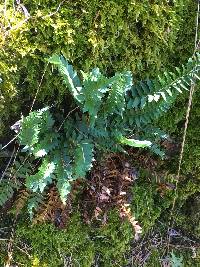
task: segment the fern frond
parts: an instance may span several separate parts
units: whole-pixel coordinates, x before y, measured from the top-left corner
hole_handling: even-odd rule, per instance
[[[32,149],[32,153],[36,158],[38,157],[42,157],[46,155],[51,151],[57,147],[58,147],[60,142],[59,141],[59,134],[55,132],[47,132],[44,137],[40,138],[40,142],[35,145]]]
[[[98,68],[96,68],[91,71],[88,75],[82,72],[83,76],[83,88],[80,97],[83,104],[84,102],[83,112],[88,112],[90,117],[90,121],[92,125],[93,125],[102,104],[102,99],[107,91],[109,90],[109,87],[111,83],[111,79],[107,78],[103,75],[100,72]]]
[[[92,137],[96,139],[97,138],[109,138],[109,133],[107,128],[106,127],[105,123],[102,121],[101,125],[100,123],[99,125],[99,121],[97,126],[96,124],[94,128],[93,126],[90,130],[90,133]]]
[[[103,106],[104,114],[105,112],[106,116],[114,114],[114,113],[122,115],[125,109],[125,91],[126,81],[123,76],[124,75],[118,74],[116,74],[113,78],[112,84],[110,89],[109,92],[107,99],[106,98],[105,103]]]
[[[20,144],[25,146],[24,151],[26,150],[34,159],[33,160],[37,159],[37,166],[30,174],[30,170],[25,168],[21,178],[26,177],[26,187],[31,191],[36,193],[44,191],[45,187],[55,182],[62,201],[64,204],[71,189],[71,182],[79,177],[83,179],[92,167],[94,159],[94,152],[125,152],[124,147],[128,146],[139,147],[148,147],[156,153],[161,155],[162,153],[158,146],[159,141],[156,136],[148,135],[148,130],[147,126],[169,109],[178,95],[184,90],[189,90],[192,82],[199,78],[198,74],[200,70],[200,55],[197,53],[196,57],[190,60],[187,65],[175,69],[174,73],[166,72],[161,76],[154,80],[147,80],[133,83],[132,73],[128,72],[117,73],[113,77],[109,78],[102,74],[98,68],[94,69],[88,74],[82,72],[82,82],[78,77],[77,73],[64,57],[55,55],[49,61],[57,66],[67,86],[75,100],[79,106],[79,111],[75,113],[69,114],[63,124],[63,128],[56,131],[54,124],[54,120],[48,108],[32,112],[27,117],[22,118],[19,139]],[[6,195],[11,196],[13,192],[12,188],[7,190],[2,199],[7,199]],[[30,212],[36,207],[37,201],[35,205],[30,205]]]
[[[66,201],[67,197],[71,190],[71,186],[70,182],[73,178],[72,179],[72,174],[71,159],[67,154],[67,148],[63,148],[57,155],[55,159],[56,166],[55,171],[56,186],[60,195],[61,200],[64,204]]]
[[[75,150],[74,155],[74,164],[73,169],[74,177],[77,178],[81,177],[81,178],[85,177],[86,173],[86,172],[90,170],[92,166],[92,162],[94,161],[94,156],[93,152],[94,148],[94,145],[87,140],[83,140],[77,147]]]
[[[37,211],[37,210],[42,203],[43,203],[43,199],[44,199],[43,195],[38,193],[32,193],[30,197],[28,198],[28,202],[27,207],[30,217],[31,221],[32,220],[34,216],[34,212]]]
[[[21,121],[21,129],[18,137],[21,145],[26,145],[25,149],[29,149],[31,151],[33,146],[38,143],[39,139],[39,135],[43,134],[45,132],[49,132],[47,131],[53,127],[54,121],[48,107],[47,107],[40,110],[32,112],[26,117],[23,117]]]
[[[11,199],[15,191],[20,188],[21,184],[20,182],[16,180],[16,181],[9,180],[5,179],[0,182],[0,206],[2,206],[10,199]]]
[[[33,224],[42,223],[46,222],[44,221],[49,221],[54,222],[55,220],[55,213],[57,209],[62,207],[63,206],[59,198],[58,192],[55,189],[55,187],[52,187],[49,191],[47,195],[45,195],[45,199],[42,201],[42,205],[39,206],[39,208],[35,214],[35,215],[32,221]]]
[[[25,206],[27,202],[30,195],[30,191],[29,193],[28,190],[23,189],[19,191],[18,194],[17,198],[14,203],[14,206],[16,214],[19,214]]]
[[[43,159],[42,163],[39,168],[37,173],[33,175],[30,175],[26,177],[26,184],[27,188],[33,191],[33,192],[37,192],[38,190],[41,192],[43,192],[46,185],[52,182],[54,170],[55,170],[55,166],[54,162],[49,162],[46,158],[44,159]]]
[[[62,174],[66,173],[66,176],[56,176],[58,177],[56,186],[57,186],[58,191],[60,196],[60,198],[63,204],[65,204],[69,193],[71,192],[71,186],[69,178],[68,180],[69,175],[67,171],[65,170],[63,170]]]
[[[81,102],[79,99],[80,91],[82,87],[81,88],[81,83],[76,71],[75,72],[73,68],[63,56],[55,55],[53,55],[48,61],[58,67],[58,69],[63,77],[64,81],[68,87],[73,96],[77,101],[81,103]]]
[[[192,61],[191,58],[185,68],[183,65],[182,68],[176,68],[174,73],[168,72],[164,72],[163,76],[159,76],[158,79],[152,81],[150,80],[142,81],[138,83],[133,85],[130,92],[126,98],[127,100],[127,117],[130,116],[129,124],[136,123],[138,126],[150,123],[151,122],[159,117],[165,112],[169,109],[175,100],[178,94],[182,93],[183,90],[189,90],[191,85],[196,79],[200,79],[198,75],[200,68],[200,56],[198,53]],[[133,112],[129,110],[134,109]]]

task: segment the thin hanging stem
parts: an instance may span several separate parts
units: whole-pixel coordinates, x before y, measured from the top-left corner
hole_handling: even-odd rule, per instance
[[[167,252],[169,252],[171,237],[169,233],[170,228],[173,228],[175,222],[174,217],[174,211],[176,203],[178,196],[178,185],[180,178],[181,167],[183,159],[185,145],[188,126],[191,108],[192,106],[193,95],[195,90],[195,84],[196,86],[195,79],[194,80],[191,85],[187,109],[186,113],[184,129],[182,141],[181,145],[181,149],[179,158],[177,175],[176,179],[175,196],[173,200],[170,216],[168,228],[168,233]],[[194,50],[194,54],[195,56],[195,52],[200,48],[198,48],[199,44],[198,39],[199,19],[200,7],[200,1],[198,0],[197,10],[196,21],[195,39]]]

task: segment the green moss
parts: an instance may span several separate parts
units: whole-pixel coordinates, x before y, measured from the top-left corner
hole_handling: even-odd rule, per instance
[[[117,212],[114,210],[107,213],[107,222],[104,226],[100,225],[87,225],[82,221],[78,212],[73,214],[65,230],[56,228],[51,224],[45,224],[31,225],[29,221],[25,219],[22,219],[18,222],[15,237],[13,260],[16,263],[23,264],[28,267],[36,267],[40,266],[45,267],[56,267],[63,266],[63,262],[65,261],[72,264],[72,266],[91,267],[95,260],[98,260],[98,264],[103,267],[116,266],[122,266],[126,263],[125,254],[128,250],[134,234],[133,229],[127,221],[121,221]],[[7,253],[7,248],[6,243],[1,243],[0,252],[1,250],[1,255],[0,259],[4,264]]]
[[[107,73],[127,69],[131,70],[137,78],[157,75],[161,68],[171,68],[175,61],[179,64],[179,60],[183,58],[182,51],[177,46],[177,42],[184,47],[184,61],[191,53],[191,39],[184,38],[193,35],[194,4],[192,0],[163,1],[123,1],[97,0],[93,1],[81,0],[63,2],[59,7],[56,1],[35,0],[33,1],[27,0],[22,3],[29,13],[29,17],[19,5],[14,11],[12,3],[7,3],[6,15],[1,18],[0,22],[3,26],[0,33],[0,46],[2,52],[0,56],[0,70],[2,81],[0,85],[1,89],[0,109],[2,123],[13,116],[14,111],[18,113],[22,108],[24,112],[30,109],[31,102],[37,92],[46,64],[44,59],[53,53],[61,52],[70,59],[77,68],[86,71],[90,68],[97,66]],[[37,95],[38,101],[56,103],[67,102],[64,98],[67,94],[65,87],[61,85],[60,78],[52,74],[52,68],[48,66]],[[4,12],[4,6],[0,4],[0,12]],[[188,16],[190,19],[188,24]]]
[[[198,90],[200,84],[197,84],[196,89],[193,100],[192,108],[190,113],[189,122],[187,130],[186,141],[184,148],[183,161],[181,167],[181,174],[186,175],[195,176],[198,180],[200,176],[200,163],[199,159],[200,151],[200,142],[198,137],[199,135],[200,127],[198,123],[200,115],[200,105],[199,100],[200,94]],[[183,135],[183,131],[185,126],[185,121],[186,111],[188,103],[188,99],[183,96],[178,99],[178,100],[169,112],[164,116],[160,119],[159,124],[160,127],[170,134],[177,144],[181,144]],[[178,164],[178,154],[173,157],[170,163],[170,172],[177,172]]]
[[[187,199],[183,202],[182,200],[182,203],[181,208],[176,211],[176,224],[185,232],[190,235],[195,237],[196,238],[200,238],[200,194],[195,192],[199,190],[199,186],[198,184],[198,189],[192,194],[190,196],[186,196],[185,199]],[[191,189],[190,192],[192,191]]]
[[[89,227],[81,222],[79,214],[74,214],[66,230],[62,230],[56,229],[53,225],[49,224],[41,224],[32,226],[23,224],[19,225],[16,233],[17,235],[18,242],[26,240],[26,241],[30,246],[32,250],[31,254],[34,259],[38,259],[40,263],[45,263],[49,266],[54,267],[62,266],[65,257],[72,257],[74,266],[76,266],[76,261],[81,266],[90,266],[93,260],[94,254],[94,245],[90,238],[89,233]],[[23,264],[23,260],[27,263],[27,258],[23,259],[22,256],[17,253],[16,254],[15,262],[19,261]],[[29,264],[33,263],[28,260]]]
[[[146,266],[148,266],[161,267],[160,259],[161,255],[160,251],[153,249],[152,250],[150,254],[150,257],[148,258]]]
[[[153,228],[159,218],[165,213],[172,203],[174,196],[174,190],[166,189],[165,188],[160,190],[159,185],[156,178],[150,171],[144,170],[140,170],[140,176],[137,182],[132,189],[133,198],[132,205],[132,211],[142,228],[143,235],[145,235],[149,230]],[[171,182],[169,177],[164,177],[163,184],[167,182]]]
[[[108,215],[108,224],[100,228],[94,232],[94,242],[96,254],[99,255],[99,266],[105,267],[118,266],[124,266],[126,262],[125,254],[129,251],[130,247],[130,242],[133,238],[134,232],[130,224],[126,221],[122,222],[119,218],[119,215],[115,212],[111,211]]]

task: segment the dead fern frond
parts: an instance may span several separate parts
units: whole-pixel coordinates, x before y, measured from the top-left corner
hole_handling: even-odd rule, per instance
[[[33,224],[40,223],[48,222],[52,222],[56,227],[62,228],[64,227],[67,221],[69,210],[69,206],[63,204],[61,200],[58,192],[56,188],[57,187],[52,187],[47,194],[46,199],[43,204],[38,211],[33,220]]]
[[[122,204],[120,210],[120,216],[123,217],[127,218],[131,225],[132,225],[135,232],[135,239],[136,241],[139,240],[140,235],[142,232],[142,228],[138,223],[138,222],[132,214],[131,210],[129,206],[129,204]]]
[[[28,199],[30,195],[29,191],[25,189],[22,189],[18,194],[17,198],[14,203],[15,210],[17,215],[21,213],[22,210],[25,206]]]
[[[113,154],[108,157],[102,163],[97,166],[92,170],[90,179],[87,183],[85,191],[83,191],[81,203],[83,212],[83,216],[86,222],[89,223],[93,220],[99,220],[104,224],[106,223],[107,213],[110,209],[116,208],[119,212],[119,217],[127,219],[133,227],[135,234],[135,239],[139,239],[139,236],[141,232],[141,228],[138,223],[133,216],[130,207],[130,202],[132,201],[132,197],[130,189],[133,184],[138,177],[138,173],[135,167],[134,167],[126,160],[125,156],[121,156],[120,154]]]

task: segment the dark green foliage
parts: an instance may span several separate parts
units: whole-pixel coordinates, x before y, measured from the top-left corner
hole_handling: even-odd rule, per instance
[[[4,206],[4,205],[6,202],[7,201],[11,198],[12,198],[13,195],[16,189],[19,189],[21,185],[19,181],[15,180],[17,181],[7,180],[5,179],[0,182],[0,206]]]
[[[7,168],[4,172],[1,177],[0,184],[0,206],[4,206],[5,203],[13,197],[14,193],[22,187],[24,178],[29,174],[31,173],[31,166],[29,162],[26,162],[25,158],[21,156],[19,156],[18,160],[15,160],[15,164],[14,167]]]
[[[34,191],[29,197],[27,201],[27,209],[30,216],[31,221],[32,220],[34,215],[34,212],[38,210],[39,206],[43,203],[43,195],[38,193],[34,193]]]
[[[48,108],[44,108],[38,111],[31,112],[27,117],[21,119],[21,129],[19,135],[19,143],[24,146],[23,151],[28,151],[30,155],[34,155],[36,159],[39,159],[39,166],[32,175],[27,175],[26,180],[26,187],[33,192],[43,192],[47,186],[51,184],[55,181],[62,200],[64,203],[71,188],[70,182],[78,178],[84,178],[87,172],[91,169],[94,158],[94,152],[107,151],[111,152],[122,151],[124,145],[136,147],[151,147],[152,142],[143,140],[141,141],[129,137],[134,137],[136,125],[138,129],[137,135],[142,129],[147,136],[147,128],[142,128],[146,124],[150,123],[169,108],[170,104],[174,101],[178,93],[182,93],[181,89],[187,89],[194,80],[198,78],[199,66],[199,55],[197,54],[195,58],[190,60],[186,67],[182,67],[182,71],[177,69],[178,74],[166,73],[164,77],[153,81],[141,82],[137,88],[133,84],[131,72],[116,73],[113,77],[109,78],[100,73],[99,69],[94,69],[88,74],[82,72],[83,79],[80,79],[72,67],[63,56],[52,56],[49,61],[58,66],[62,76],[75,101],[74,105],[78,104],[79,111],[72,115],[68,114],[57,130],[56,123]],[[152,149],[155,153],[158,150],[153,144]],[[62,129],[63,124],[64,132]]]
[[[74,178],[83,177],[84,177],[87,171],[91,169],[92,165],[92,161],[94,160],[93,152],[94,148],[94,145],[86,140],[87,141],[82,141],[75,150],[75,163],[74,170],[75,174]]]

